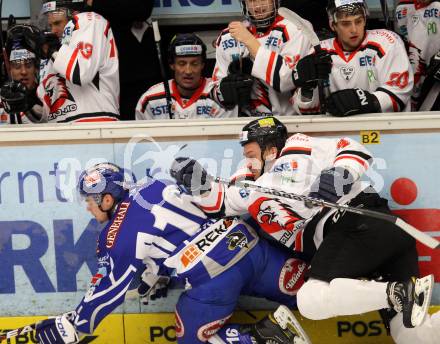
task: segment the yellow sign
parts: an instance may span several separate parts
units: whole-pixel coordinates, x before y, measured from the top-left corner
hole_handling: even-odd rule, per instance
[[[362,144],[380,144],[380,131],[360,131],[360,140]]]
[[[112,314],[105,318],[94,333],[84,338],[80,343],[105,344],[162,344],[177,343],[174,325],[175,319],[173,313],[154,313],[149,314]],[[311,339],[312,343],[341,344],[392,344],[393,340],[387,334],[378,312],[373,312],[359,316],[350,316],[318,321],[312,321],[304,318],[295,310],[295,315]],[[12,317],[8,318],[0,318],[0,333],[34,323],[47,317]],[[245,312],[241,311],[234,314],[229,322],[242,323],[252,323],[264,317],[269,311],[255,311]],[[7,344],[30,343],[36,343],[34,331],[11,339]],[[430,308],[430,313],[440,311],[440,306]]]

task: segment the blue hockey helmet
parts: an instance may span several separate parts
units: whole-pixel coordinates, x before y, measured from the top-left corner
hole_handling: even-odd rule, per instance
[[[115,199],[115,203],[120,202],[124,197],[127,191],[125,184],[124,170],[115,164],[107,162],[97,164],[81,173],[78,184],[78,189],[80,194],[85,197],[92,196],[98,205],[99,207],[101,205],[103,196],[106,194],[110,194]]]

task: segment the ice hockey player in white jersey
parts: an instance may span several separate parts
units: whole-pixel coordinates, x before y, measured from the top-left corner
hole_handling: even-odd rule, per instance
[[[237,21],[231,22],[228,27],[220,35],[217,41],[216,54],[216,63],[213,74],[213,79],[216,85],[211,96],[228,109],[239,105],[241,114],[251,116],[282,115],[294,115],[294,110],[289,100],[292,94],[292,89],[280,92],[279,70],[283,62],[291,69],[299,59],[307,54],[311,48],[311,43],[298,27],[278,15],[279,0],[241,0],[241,4],[245,21],[241,22]],[[257,55],[262,55],[267,58],[268,64],[252,63]]]
[[[396,7],[396,31],[400,33],[408,42],[408,53],[414,74],[414,88],[412,96],[412,100],[413,110],[419,110],[434,85],[440,83],[440,1],[436,0],[401,0]],[[437,91],[431,104],[421,110],[440,110],[440,98]]]
[[[202,75],[206,59],[206,46],[200,38],[194,34],[179,34],[174,37],[169,46],[168,59],[170,67],[174,73],[174,78],[167,81],[170,97],[168,97],[165,87],[164,82],[155,85],[149,88],[140,98],[136,107],[136,120],[157,119],[186,119],[190,118],[195,119],[232,117],[237,115],[237,111],[227,111],[208,96],[213,85],[210,78],[206,78]]]
[[[20,124],[39,123],[42,119],[42,105],[36,95],[36,89],[38,85],[39,68],[40,32],[38,28],[32,25],[20,24],[12,27],[7,31],[6,48],[6,53],[9,57],[9,71],[11,80],[4,83],[1,88],[0,93],[2,101],[0,105],[0,123],[11,124]]]
[[[109,22],[101,16],[93,12],[82,12],[85,7],[85,0],[59,0],[55,1],[45,1],[42,11],[50,25],[52,32],[56,33],[61,20],[68,21],[63,30],[62,44],[59,51],[49,52],[50,59],[44,72],[44,77],[40,82],[37,93],[43,104],[45,117],[48,122],[89,122],[116,121],[119,117],[119,71],[118,57],[113,35]]]
[[[418,275],[418,261],[414,239],[391,223],[347,213],[339,213],[336,209],[311,207],[303,202],[284,199],[231,185],[227,187],[220,185],[194,160],[190,159],[180,160],[179,172],[173,174],[178,182],[197,195],[194,200],[207,215],[216,211],[224,214],[249,212],[262,228],[278,242],[310,259],[311,268],[307,275],[308,279],[298,292],[298,307],[302,315],[315,321],[341,315],[353,315],[375,310],[388,309],[384,314],[395,312],[390,322],[391,334],[397,343],[414,343],[429,339],[428,343],[434,343],[438,335],[434,325],[440,321],[440,314],[432,319],[426,315],[434,283],[432,275],[419,279],[411,278]],[[317,138],[297,133],[287,139],[281,149],[279,139],[288,135],[285,126],[275,118],[269,117],[252,121],[243,128],[240,141],[244,148],[244,154],[249,160],[249,177],[256,179],[257,184],[296,194],[307,195],[334,203],[340,202],[388,213],[387,201],[381,198],[368,184],[359,180],[371,163],[371,155],[362,145],[347,137],[333,139]],[[379,277],[384,279],[379,282],[374,280]],[[361,281],[360,277],[371,279]],[[383,317],[389,320],[392,316]]]
[[[388,112],[396,112],[409,110],[409,100],[413,84],[413,75],[403,42],[395,33],[387,30],[365,30],[368,13],[367,4],[362,0],[329,0],[327,8],[330,28],[334,31],[337,37],[321,41],[322,53],[313,53],[300,60],[295,66],[293,75],[288,65],[284,64],[279,70],[280,87],[282,91],[298,88],[293,99],[294,106],[299,114],[316,114],[321,112],[317,80],[328,80],[326,94],[330,93],[326,99],[327,105],[323,107],[331,114],[337,116],[345,116],[365,113]],[[258,62],[269,66],[270,60],[266,58]]]

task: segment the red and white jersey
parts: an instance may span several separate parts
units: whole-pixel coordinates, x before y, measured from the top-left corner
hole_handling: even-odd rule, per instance
[[[342,167],[349,170],[356,181],[353,185],[350,193],[340,198],[339,203],[344,203],[353,198],[371,184],[359,180],[371,163],[371,155],[361,144],[349,138],[332,139],[312,137],[297,133],[289,138],[279,157],[272,165],[255,183],[259,185],[301,195],[308,195],[311,191],[311,187],[315,179],[319,177],[322,171],[334,167]],[[307,223],[311,221],[315,215],[319,216],[320,208],[308,208],[303,202],[290,200],[278,199],[274,196],[260,193],[251,189],[247,190],[234,186],[229,187],[213,182],[211,192],[193,200],[207,215],[222,212],[228,215],[235,215],[244,214],[249,212],[264,230],[281,243],[298,251],[304,251],[304,236],[308,237],[309,242],[313,242],[313,249],[319,246],[323,239],[323,227],[325,222],[336,210],[328,211],[323,218],[319,220],[317,225],[307,227]],[[237,172],[236,178],[252,179],[252,175],[247,170]]]
[[[426,69],[433,55],[440,51],[440,1],[434,1],[429,4],[420,4],[414,0],[401,0],[396,8],[396,30],[402,34],[408,41],[408,53],[414,74],[414,89],[413,96],[416,100],[420,94],[420,90],[426,75]]]
[[[213,85],[210,78],[202,78],[200,86],[194,93],[190,99],[184,97],[179,93],[175,79],[170,79],[168,83],[171,95],[172,110],[173,118],[178,119],[199,118],[197,119],[211,118],[237,117],[238,113],[237,110],[227,111],[208,96]],[[150,87],[140,98],[136,107],[136,120],[162,119],[170,119],[164,85],[163,82]]]
[[[321,48],[330,53],[333,64],[329,80],[329,89],[330,93],[340,90],[352,88],[360,88],[374,94],[377,98],[380,104],[382,112],[410,111],[410,98],[413,86],[413,72],[403,42],[399,36],[392,31],[381,29],[379,30],[367,30],[363,41],[357,50],[350,52],[344,52],[338,40],[334,38],[328,39],[321,42]],[[294,106],[300,114],[312,114],[319,113],[319,101],[318,90],[315,88],[312,100],[302,97],[300,89],[296,91],[294,97]]]
[[[76,14],[71,21],[65,27],[62,45],[55,58],[50,60],[44,70],[43,77],[37,90],[37,94],[44,105],[44,116],[48,122],[73,122],[114,121],[119,119],[119,68],[118,57],[113,35],[108,21],[98,14],[91,12]]]
[[[275,21],[264,33],[258,33],[254,27],[250,27],[249,29],[261,44],[252,71],[252,75],[256,77],[251,95],[250,107],[248,114],[254,116],[261,116],[274,115],[278,116],[293,115],[294,111],[290,102],[292,90],[280,93],[280,88],[279,71],[282,65],[285,64],[292,68],[299,59],[308,54],[311,48],[311,43],[298,27],[284,19],[284,18],[278,15]],[[217,88],[222,78],[228,75],[228,68],[231,62],[242,57],[249,57],[249,51],[243,44],[236,42],[227,29],[222,32],[217,41],[216,54],[216,63],[213,74],[213,79]],[[260,62],[259,55],[263,56],[263,62]],[[269,56],[266,61],[265,56]]]

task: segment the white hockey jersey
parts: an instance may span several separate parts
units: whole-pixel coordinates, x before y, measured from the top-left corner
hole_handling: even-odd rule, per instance
[[[343,203],[353,198],[371,184],[359,180],[371,163],[371,155],[361,144],[349,138],[332,139],[316,138],[297,133],[292,136],[287,140],[279,158],[272,164],[271,168],[255,182],[260,185],[301,195],[308,195],[315,180],[323,170],[338,166],[348,169],[356,181],[353,185],[350,193],[342,197],[338,202]],[[298,251],[305,251],[303,236],[307,235],[309,242],[313,241],[312,250],[319,246],[323,238],[323,228],[325,221],[336,211],[330,211],[321,219],[317,225],[307,229],[307,223],[319,212],[319,208],[309,208],[302,202],[290,200],[288,202],[255,191],[243,189],[236,186],[225,187],[225,185],[212,182],[212,188],[210,193],[193,199],[207,215],[222,213],[229,215],[237,215],[249,212],[258,222],[262,228],[279,242]],[[251,179],[252,175],[245,170],[241,170],[232,179],[240,178]]]
[[[73,122],[114,121],[119,119],[119,68],[118,57],[114,39],[109,22],[101,16],[92,12],[86,12],[75,15],[71,21],[65,26],[62,45],[55,58],[50,60],[44,70],[43,77],[37,90],[37,94],[43,103],[45,119],[49,122]]]
[[[210,78],[203,78],[199,87],[190,99],[184,97],[179,93],[175,79],[170,79],[168,83],[171,95],[172,109],[173,118],[177,119],[214,118],[237,117],[238,113],[237,110],[227,111],[208,96],[213,85]],[[164,85],[163,82],[150,87],[140,98],[136,107],[136,120],[159,119],[170,119]]]
[[[267,57],[268,63],[262,65],[256,61],[254,62],[252,74],[256,79],[252,88],[250,107],[248,111],[248,115],[255,116],[261,116],[274,115],[278,116],[293,115],[294,111],[290,102],[292,90],[280,93],[279,69],[284,64],[292,68],[300,58],[308,54],[311,48],[311,43],[299,28],[278,15],[275,21],[270,28],[263,33],[258,33],[253,26],[250,30],[261,44],[258,53]],[[213,79],[218,90],[221,79],[227,76],[230,63],[240,57],[249,57],[249,52],[243,44],[236,42],[227,29],[222,32],[217,41],[216,54],[216,63],[213,74]]]
[[[360,88],[374,94],[378,99],[382,112],[389,112],[410,111],[410,98],[413,86],[413,73],[403,42],[399,36],[391,31],[382,29],[378,30],[367,30],[365,37],[358,49],[352,52],[344,52],[338,40],[334,38],[328,39],[321,42],[321,47],[331,54],[333,65],[329,80],[329,93],[350,88]],[[302,97],[300,89],[295,92],[293,104],[296,110],[302,114],[316,114],[320,111],[318,91],[316,87],[312,100]]]
[[[399,2],[396,8],[396,31],[403,35],[408,42],[408,53],[410,61],[414,74],[414,85],[413,98],[416,103],[420,93],[421,88],[426,75],[426,68],[429,64],[430,60],[436,53],[440,51],[440,1],[434,1],[429,4],[420,4],[415,0],[404,0]]]

